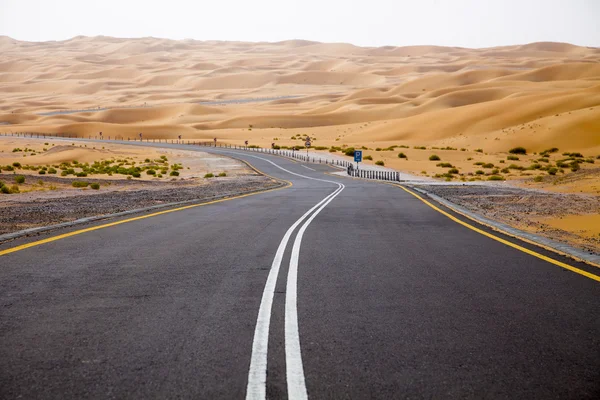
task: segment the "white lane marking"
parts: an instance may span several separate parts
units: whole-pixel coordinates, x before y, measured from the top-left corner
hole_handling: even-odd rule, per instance
[[[307,166],[303,165],[300,165],[303,167],[309,170],[314,171],[315,171],[315,170]]]
[[[246,395],[246,400],[255,399],[266,399],[266,379],[269,330],[273,298],[277,279],[281,264],[288,241],[293,232],[300,223],[312,212],[333,196],[338,194],[343,188],[338,187],[334,192],[327,196],[298,219],[287,231],[279,245],[268,276],[263,293],[260,306],[255,329]]]
[[[327,204],[329,200],[336,196],[343,190],[343,185],[336,182],[307,177],[287,170],[270,161],[260,157],[252,156],[270,162],[275,166],[291,174],[304,178],[338,184],[338,188],[334,192],[327,196],[309,210],[290,227],[280,243],[275,256],[264,288],[256,324],[253,342],[251,361],[248,376],[246,399],[251,400],[258,399],[262,400],[266,398],[266,387],[268,348],[268,342],[270,323],[274,293],[278,275],[287,244],[293,232],[314,210]]]
[[[287,385],[288,399],[293,400],[304,400],[308,398],[306,387],[302,360],[298,326],[297,303],[297,281],[299,254],[302,240],[304,233],[309,225],[322,210],[338,195],[342,192],[345,186],[343,184],[340,189],[332,196],[311,215],[298,231],[293,245],[288,273],[286,289],[285,316],[285,344]]]

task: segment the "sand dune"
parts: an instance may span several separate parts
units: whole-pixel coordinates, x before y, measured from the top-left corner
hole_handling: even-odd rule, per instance
[[[114,137],[133,137],[142,132],[149,138],[172,138],[183,134],[187,139],[219,137],[234,143],[249,138],[258,144],[267,145],[277,136],[281,145],[298,144],[289,137],[298,133],[317,136],[321,145],[332,146],[404,142],[411,144],[449,144],[483,146],[490,151],[503,151],[511,145],[526,145],[536,150],[551,147],[600,154],[599,132],[600,110],[600,49],[548,42],[480,49],[428,46],[364,48],[344,43],[322,43],[300,40],[266,43],[179,41],[153,38],[123,39],[100,37],[76,37],[63,42],[29,43],[0,36],[0,92],[0,123],[0,131],[26,131],[75,134],[87,137],[102,131]],[[205,107],[194,103],[220,99],[242,99],[271,98],[279,96],[299,96],[271,101]],[[38,116],[47,111],[98,108],[113,109],[65,115]]]

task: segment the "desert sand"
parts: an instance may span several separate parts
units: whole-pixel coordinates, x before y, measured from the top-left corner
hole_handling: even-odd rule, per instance
[[[220,143],[241,144],[246,140],[258,146],[302,146],[307,135],[313,138],[313,146],[326,152],[333,146],[363,148],[369,163],[384,162],[386,166],[420,175],[444,179],[485,180],[492,174],[528,187],[598,196],[600,192],[600,49],[548,42],[480,49],[428,46],[365,48],[343,43],[334,44],[295,40],[273,43],[253,43],[186,40],[180,41],[153,38],[125,39],[106,37],[76,37],[68,41],[33,43],[0,36],[0,132],[60,133],[90,138],[102,131],[105,138],[133,138],[143,133],[144,138],[211,140],[216,137]],[[548,167],[575,160],[562,153],[581,153],[576,172],[566,165],[550,176]],[[509,161],[509,149],[522,145],[528,152]],[[443,178],[450,168],[447,163],[460,172],[451,178]],[[539,153],[552,148],[558,149],[543,160]],[[578,220],[562,219],[561,226],[570,222],[577,229]],[[231,99],[253,100],[245,103],[230,103]],[[430,161],[431,155],[439,155],[440,161]],[[398,158],[400,151],[408,157]]]

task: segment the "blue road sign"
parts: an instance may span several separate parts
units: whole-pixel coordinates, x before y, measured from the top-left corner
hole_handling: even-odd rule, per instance
[[[362,162],[362,151],[360,150],[354,152],[354,161],[357,162]]]

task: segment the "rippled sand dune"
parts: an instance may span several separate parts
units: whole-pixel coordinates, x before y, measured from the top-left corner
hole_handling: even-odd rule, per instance
[[[154,39],[121,39],[106,37],[78,37],[62,42],[29,43],[0,36],[0,121],[10,124],[0,126],[0,131],[60,132],[87,136],[102,131],[106,136],[133,137],[142,131],[147,138],[213,138],[232,143],[248,140],[261,145],[269,145],[275,137],[281,145],[299,144],[289,138],[297,134],[317,136],[319,145],[349,145],[384,146],[396,144],[462,146],[500,153],[517,144],[536,152],[552,146],[564,150],[600,153],[600,50],[561,43],[534,43],[526,45],[480,49],[428,46],[364,48],[346,44],[328,44],[297,40],[274,43],[255,43]],[[266,99],[271,101],[217,104],[223,99]],[[88,109],[88,111],[68,114],[39,115],[55,111]]]

